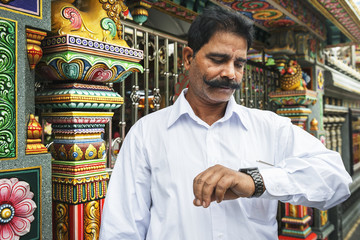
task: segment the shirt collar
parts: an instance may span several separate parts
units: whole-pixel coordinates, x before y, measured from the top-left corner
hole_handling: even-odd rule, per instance
[[[168,128],[172,126],[182,115],[187,114],[192,118],[194,119],[198,118],[193,111],[193,110],[185,97],[186,91],[187,93],[187,88],[181,92],[181,93],[175,102],[169,117],[167,126]],[[248,123],[247,113],[246,108],[237,104],[233,96],[232,95],[228,102],[225,113],[224,117],[223,117],[217,121],[220,122],[224,122],[230,119],[233,115],[238,117],[245,129],[247,129]]]

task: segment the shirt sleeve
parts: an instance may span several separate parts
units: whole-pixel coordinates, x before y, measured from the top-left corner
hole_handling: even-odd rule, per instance
[[[144,240],[147,233],[150,217],[150,207],[151,203],[150,186],[150,182],[151,172],[142,142],[142,126],[140,120],[132,128],[127,135],[120,150],[115,166],[111,175],[103,211],[101,218],[100,240],[119,240],[123,239],[130,240]]]
[[[275,199],[297,205],[302,205],[310,207],[314,207],[323,210],[328,209],[346,200],[350,195],[349,184],[353,181],[345,169],[339,153],[328,149],[316,138],[299,127],[292,124],[288,119],[280,118],[280,122],[277,118],[278,129],[277,144],[278,159],[275,160],[275,166],[259,170],[264,180],[266,190],[262,197],[267,198]]]

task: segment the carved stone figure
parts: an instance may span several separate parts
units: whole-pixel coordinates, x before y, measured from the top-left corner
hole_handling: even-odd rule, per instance
[[[55,35],[61,35],[68,34],[75,35],[95,40],[116,44],[121,46],[128,47],[127,43],[122,38],[122,27],[120,21],[120,16],[131,18],[128,7],[124,4],[123,0],[92,0],[86,1],[86,5],[79,6],[79,8],[75,7],[74,4],[75,0],[58,0],[53,2],[52,3],[52,28],[51,32]]]

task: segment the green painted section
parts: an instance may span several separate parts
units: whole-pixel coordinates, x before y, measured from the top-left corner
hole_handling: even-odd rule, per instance
[[[17,147],[16,143],[17,139],[16,132],[16,116],[17,112],[16,91],[16,25],[14,21],[5,20],[0,18],[0,107],[1,111],[0,118],[0,159],[16,158],[17,154]]]

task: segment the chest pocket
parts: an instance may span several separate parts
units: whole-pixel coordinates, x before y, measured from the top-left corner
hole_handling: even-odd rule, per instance
[[[272,200],[257,198],[242,198],[241,200],[241,204],[243,208],[243,210],[248,219],[255,222],[260,223],[267,223],[272,222],[276,220],[277,208],[277,202],[276,200]]]

